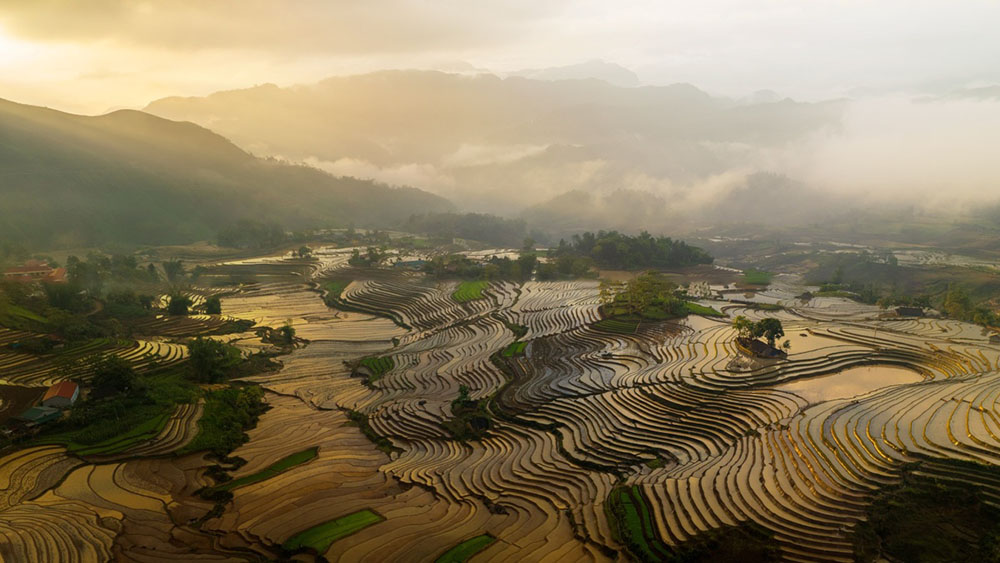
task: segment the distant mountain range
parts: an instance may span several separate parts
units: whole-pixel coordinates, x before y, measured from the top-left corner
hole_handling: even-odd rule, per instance
[[[453,205],[440,197],[412,188],[392,188],[369,181],[335,177],[317,169],[254,157],[220,135],[192,123],[177,122],[137,111],[123,110],[92,118],[0,100],[0,239],[30,241],[37,246],[85,246],[104,243],[147,244],[182,243],[211,238],[230,222],[246,218],[276,222],[290,229],[355,223],[359,226],[396,224],[413,213],[449,210]]]
[[[620,65],[599,60],[592,60],[577,64],[539,69],[528,69],[507,73],[507,76],[515,76],[539,80],[580,80],[591,79],[600,80],[617,87],[634,87],[640,84],[639,77],[631,70]]]
[[[777,154],[826,129],[837,129],[846,102],[800,103],[763,90],[741,101],[714,97],[686,83],[667,86],[618,86],[635,82],[633,73],[621,67],[599,61],[576,66],[526,71],[504,78],[489,74],[452,74],[434,71],[386,71],[327,79],[315,84],[280,88],[271,84],[191,98],[170,97],[152,102],[144,110],[169,119],[189,120],[217,131],[253,153],[279,156],[341,174],[418,187],[437,193],[466,209],[513,215],[570,192],[593,194],[595,204],[622,190],[638,191],[667,202],[673,214],[655,213],[639,226],[661,230],[664,224],[675,225],[678,212],[690,218],[714,203],[701,196],[705,184],[719,184],[722,177],[735,189],[751,173],[768,171]],[[604,75],[606,80],[586,78]]]

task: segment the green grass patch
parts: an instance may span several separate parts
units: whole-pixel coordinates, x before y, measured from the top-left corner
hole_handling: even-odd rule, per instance
[[[128,431],[109,439],[93,444],[84,444],[72,441],[81,435],[76,433],[68,442],[63,442],[69,451],[78,455],[103,455],[119,453],[127,450],[157,435],[166,425],[172,413],[166,412],[154,416],[134,426],[121,426],[129,429]]]
[[[686,313],[711,317],[722,317],[725,315],[711,307],[692,302],[685,302],[684,309]]]
[[[502,352],[503,356],[508,358],[518,356],[524,356],[524,351],[527,345],[527,342],[519,341],[515,341],[508,345]]]
[[[178,405],[196,401],[199,395],[198,389],[176,371],[141,376],[138,381],[144,390],[144,395],[104,400],[94,405],[81,400],[72,410],[70,418],[43,428],[43,433],[33,440],[32,444],[63,444],[69,451],[82,455],[110,454],[122,452],[154,436],[160,432]]]
[[[463,303],[484,298],[482,291],[488,287],[488,281],[463,281],[453,293],[452,297],[456,302]]]
[[[629,551],[640,561],[665,561],[673,554],[658,536],[651,512],[639,488],[634,485],[630,487],[620,487],[613,490],[608,500],[608,508],[609,516],[619,538]]]
[[[327,280],[321,283],[321,288],[327,292],[326,299],[328,303],[337,300],[339,300],[344,290],[351,282],[348,280]]]
[[[781,561],[781,553],[769,532],[756,524],[749,523],[712,530],[698,535],[678,546],[668,546],[659,537],[651,509],[640,488],[636,486],[627,486],[614,489],[605,504],[607,515],[618,538],[636,559],[643,562],[687,563],[704,563],[726,561],[739,561],[743,563],[768,563]]]
[[[516,339],[521,339],[527,334],[528,330],[527,326],[517,324],[509,321],[494,312],[491,316],[500,321],[514,334]]]
[[[484,534],[468,539],[453,547],[436,559],[436,563],[462,563],[466,561],[474,555],[487,547],[497,539],[488,534]]]
[[[310,548],[323,555],[334,542],[367,527],[385,520],[383,516],[369,509],[365,509],[315,526],[297,534],[285,541],[283,548],[288,551],[294,551],[304,548]]]
[[[603,319],[593,324],[594,328],[602,331],[620,334],[634,334],[639,326],[640,320],[634,317],[627,317],[623,316],[613,318]]]
[[[365,357],[359,361],[359,365],[367,369],[370,374],[367,379],[368,383],[376,381],[395,366],[393,358],[389,356],[381,357]]]
[[[743,272],[741,279],[741,283],[748,285],[769,285],[773,278],[774,274],[766,271],[753,268],[749,268]]]
[[[48,319],[40,315],[22,307],[14,305],[10,305],[5,308],[5,313],[12,316],[30,320],[42,323],[49,323]]]
[[[317,457],[318,455],[318,447],[313,447],[302,451],[294,453],[281,459],[262,470],[252,474],[225,483],[211,488],[215,490],[231,491],[237,488],[268,479],[296,466],[303,464]]]

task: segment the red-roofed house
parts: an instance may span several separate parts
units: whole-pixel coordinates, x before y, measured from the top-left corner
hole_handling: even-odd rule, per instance
[[[66,281],[66,270],[63,268],[52,268],[47,262],[36,260],[29,260],[22,265],[6,269],[3,273],[4,279],[23,282],[47,282],[62,283]]]
[[[42,400],[42,406],[48,407],[63,408],[71,406],[77,399],[79,395],[79,386],[75,383],[71,381],[62,381],[50,387],[45,394]]]

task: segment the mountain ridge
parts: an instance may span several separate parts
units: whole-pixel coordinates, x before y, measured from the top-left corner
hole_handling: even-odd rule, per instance
[[[136,110],[120,110],[97,116],[82,116],[0,99],[0,166],[4,171],[0,190],[6,203],[0,210],[0,237],[16,240],[35,240],[50,246],[85,245],[111,243],[151,244],[184,243],[211,238],[228,223],[245,218],[276,222],[294,230],[355,222],[360,226],[390,225],[406,219],[411,213],[450,210],[452,205],[442,198],[411,188],[395,188],[369,181],[337,177],[313,168],[253,156],[223,136],[195,123],[166,119]]]

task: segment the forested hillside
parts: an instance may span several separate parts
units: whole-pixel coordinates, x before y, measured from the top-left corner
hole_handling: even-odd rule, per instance
[[[241,218],[265,218],[291,229],[339,225],[376,226],[399,222],[415,212],[444,211],[452,208],[446,200],[413,188],[393,188],[367,181],[335,177],[316,169],[256,158],[217,134],[194,124],[171,121],[136,111],[123,110],[96,117],[86,117],[0,100],[0,239],[31,242],[32,247],[80,246],[114,242],[138,244],[184,243],[214,237],[219,229]]]

